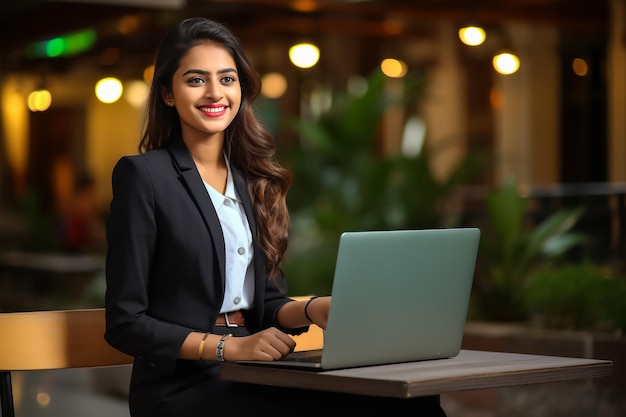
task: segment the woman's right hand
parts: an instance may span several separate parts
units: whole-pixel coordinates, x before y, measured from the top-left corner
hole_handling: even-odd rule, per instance
[[[272,361],[281,359],[294,350],[296,343],[290,336],[274,327],[272,327],[248,336],[238,337],[228,337],[224,345],[223,356],[226,361],[243,360],[253,360]]]

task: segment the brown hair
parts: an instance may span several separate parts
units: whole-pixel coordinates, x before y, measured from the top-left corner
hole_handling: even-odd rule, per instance
[[[244,54],[239,40],[223,25],[205,18],[191,18],[183,21],[167,33],[160,45],[156,58],[154,75],[147,102],[144,129],[139,146],[140,153],[167,146],[171,138],[181,133],[180,121],[175,110],[164,103],[161,97],[162,86],[171,91],[172,78],[179,66],[181,58],[193,47],[205,41],[216,42],[228,50],[236,63],[241,82],[242,100],[239,112],[225,132],[225,149],[231,164],[242,172],[246,178],[255,211],[257,227],[256,236],[267,261],[266,270],[269,278],[280,275],[287,247],[290,218],[286,203],[286,195],[292,180],[291,173],[279,164],[276,158],[276,147],[271,135],[257,118],[251,106],[261,89],[261,79]]]

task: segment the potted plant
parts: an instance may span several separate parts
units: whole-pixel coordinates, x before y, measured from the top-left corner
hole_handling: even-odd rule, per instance
[[[528,318],[525,302],[525,292],[529,277],[542,262],[558,259],[573,247],[585,244],[589,240],[586,235],[575,231],[574,227],[585,211],[582,207],[559,209],[535,225],[527,219],[529,199],[520,195],[515,181],[509,180],[503,186],[489,190],[485,199],[486,221],[483,225],[473,300],[474,308],[472,313],[484,319],[502,321],[522,321]]]

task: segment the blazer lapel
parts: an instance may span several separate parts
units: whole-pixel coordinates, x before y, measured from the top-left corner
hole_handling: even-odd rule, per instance
[[[168,147],[173,161],[178,168],[180,174],[183,181],[193,200],[198,208],[211,235],[215,251],[217,256],[222,284],[225,285],[225,245],[222,231],[217,213],[213,205],[203,182],[199,174],[191,156],[180,135],[172,140]]]
[[[255,216],[246,182],[243,176],[240,171],[235,168],[236,167],[231,166],[231,171],[233,175],[233,179],[236,191],[238,195],[242,202],[250,227],[253,237],[253,239],[256,238],[256,223]]]

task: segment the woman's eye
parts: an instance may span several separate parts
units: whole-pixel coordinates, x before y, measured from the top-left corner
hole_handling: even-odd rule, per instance
[[[204,79],[203,79],[200,77],[195,77],[188,80],[188,83],[193,84],[197,84],[204,83]]]
[[[222,82],[225,84],[229,84],[235,82],[235,78],[230,76],[225,76],[227,77],[222,78]]]

